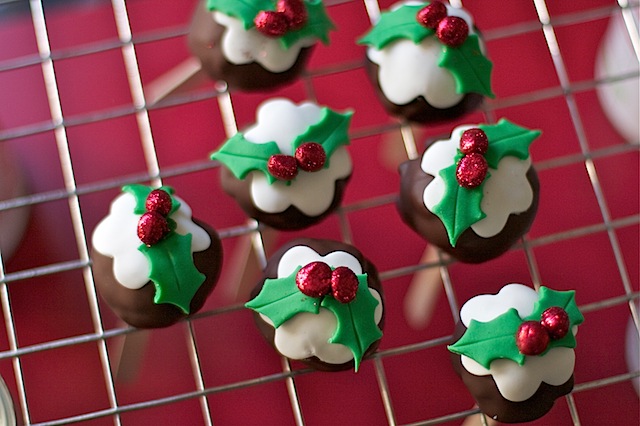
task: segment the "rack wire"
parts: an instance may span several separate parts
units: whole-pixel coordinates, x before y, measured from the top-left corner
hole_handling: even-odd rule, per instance
[[[208,378],[206,334],[198,324],[217,318],[234,317],[243,310],[241,302],[212,306],[174,327],[185,335],[193,388],[158,397],[122,402],[116,369],[121,361],[113,343],[138,336],[140,332],[114,322],[96,293],[89,252],[90,228],[106,206],[88,212],[81,200],[95,194],[111,193],[127,182],[149,182],[155,186],[172,179],[214,172],[218,165],[201,157],[163,167],[158,157],[158,134],[149,115],[155,111],[203,102],[220,116],[215,122],[226,135],[232,135],[240,125],[236,116],[249,101],[221,86],[212,84],[154,99],[145,83],[138,53],[145,46],[186,37],[189,22],[137,33],[131,29],[130,10],[135,1],[113,0],[109,2],[118,36],[64,49],[52,49],[45,1],[29,0],[28,12],[38,52],[0,59],[0,74],[39,67],[46,94],[47,119],[0,129],[0,143],[9,145],[41,134],[53,134],[63,186],[0,201],[0,212],[66,202],[71,233],[76,244],[74,258],[44,264],[27,262],[28,267],[10,268],[11,262],[0,253],[0,299],[5,325],[6,344],[0,345],[0,363],[6,363],[1,371],[12,393],[18,417],[23,424],[132,424],[130,414],[142,413],[137,422],[145,421],[145,414],[158,407],[182,407],[181,403],[196,401],[202,424],[215,424],[219,407],[211,397],[273,383],[283,384],[290,404],[290,419],[269,418],[265,423],[321,424],[301,400],[309,387],[299,385],[306,377],[331,378],[292,364],[282,358],[280,372],[235,377],[220,385]],[[539,249],[560,244],[573,250],[582,238],[602,238],[602,251],[612,255],[618,288],[580,304],[587,318],[612,315],[618,318],[630,318],[638,331],[637,243],[621,235],[628,232],[637,238],[640,215],[637,204],[623,214],[613,213],[620,199],[609,197],[610,186],[603,183],[600,162],[625,155],[637,159],[630,176],[638,176],[638,144],[628,143],[594,144],[580,99],[600,86],[638,78],[638,71],[606,78],[572,78],[560,38],[575,27],[606,20],[614,13],[621,13],[637,60],[640,56],[637,15],[639,4],[626,1],[592,1],[590,7],[562,8],[554,1],[532,0],[536,18],[494,26],[482,33],[488,45],[524,35],[542,34],[557,83],[501,97],[484,104],[481,114],[484,121],[493,122],[503,112],[559,98],[568,112],[567,126],[575,133],[580,151],[553,153],[534,163],[539,173],[576,165],[584,167],[588,180],[587,190],[595,197],[599,219],[594,223],[565,226],[525,237],[515,249],[524,258],[526,277],[536,287],[544,282]],[[32,285],[35,279],[62,276],[80,274],[91,322],[92,330],[23,344],[15,314],[15,291]],[[31,355],[43,360],[60,350],[70,350],[88,345],[95,349],[96,365],[106,397],[99,408],[76,412],[70,401],[64,417],[52,417],[32,411],[39,393],[28,376],[33,362],[26,361]],[[399,369],[389,366],[402,361],[404,356],[442,351],[451,338],[449,329],[440,329],[409,342],[383,346],[366,364],[371,366],[383,415],[376,423],[423,425],[470,421],[479,411],[471,406],[461,410],[469,397],[444,409],[405,414],[406,405],[398,402],[406,396],[395,383]],[[85,182],[79,181],[69,134],[76,127],[134,117],[145,165],[131,173]],[[124,64],[131,101],[106,108],[95,106],[87,112],[65,114],[56,69],[62,61],[119,51]],[[459,301],[470,294],[459,277],[470,272],[438,252],[431,252],[419,261],[381,269],[382,284],[408,290],[427,275],[441,286],[451,325],[458,318]],[[578,380],[572,393],[556,404],[563,412],[552,419],[575,424],[597,424],[589,403],[622,386],[632,394],[630,383],[640,375],[639,371],[619,371],[604,375],[585,374],[586,380]],[[391,120],[359,126],[351,132],[354,148],[371,140],[397,135],[408,159],[418,157],[424,130]],[[341,240],[358,245],[356,215],[393,207],[396,194],[386,192],[344,204],[331,219]],[[226,247],[244,237],[249,238],[259,266],[265,265],[270,245],[268,229],[238,216],[218,229]],[[302,79],[303,98],[319,99],[314,80],[363,68],[363,57],[352,57],[340,62],[312,68]],[[330,15],[346,5],[374,23],[390,2],[371,0],[326,0]],[[464,3],[474,13],[491,6],[470,0]],[[243,423],[245,412],[238,409],[232,423]],[[410,389],[406,393],[426,395],[426,390]],[[87,7],[104,6],[104,2],[86,2]],[[613,414],[617,407],[595,407]],[[40,379],[54,390],[57,383],[48,383],[46,377]],[[619,418],[633,422],[633,413]],[[479,416],[478,424],[491,422]],[[450,1],[455,6],[462,6],[462,1]],[[388,304],[387,310],[402,309]],[[630,397],[638,407],[636,394]],[[578,402],[584,394],[586,403]]]

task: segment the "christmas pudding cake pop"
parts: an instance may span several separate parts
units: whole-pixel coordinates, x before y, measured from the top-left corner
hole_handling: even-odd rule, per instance
[[[96,287],[102,297],[120,318],[132,326],[143,328],[154,328],[168,326],[201,309],[216,283],[222,267],[222,245],[217,233],[208,225],[193,219],[190,207],[181,199],[173,194],[173,189],[168,187],[154,188],[135,184],[124,186],[121,194],[112,202],[109,214],[97,226],[92,237],[92,258]]]
[[[263,103],[258,109],[257,122],[243,132],[239,132],[223,144],[218,151],[212,154],[212,158],[221,162],[221,182],[224,190],[235,199],[248,216],[277,229],[302,229],[320,221],[338,206],[352,171],[351,159],[345,147],[349,143],[348,130],[352,112],[340,113],[307,101],[297,105],[286,99],[276,98]]]
[[[324,240],[298,239],[288,243],[277,251],[268,262],[261,281],[253,292],[253,299],[245,305],[253,310],[259,330],[280,354],[294,360],[299,360],[316,369],[326,371],[339,371],[353,368],[357,371],[363,359],[372,354],[377,349],[382,333],[384,308],[382,288],[374,265],[352,246],[334,241]]]
[[[502,118],[497,124],[464,125],[455,128],[449,139],[437,141],[430,145],[421,158],[405,162],[400,166],[401,182],[400,194],[397,206],[403,220],[426,240],[463,262],[480,263],[497,257],[504,253],[528,231],[535,217],[539,196],[539,183],[529,153],[529,146],[541,133],[536,130],[530,130]]]
[[[494,97],[490,81],[492,65],[483,52],[483,44],[474,27],[472,18],[466,10],[454,7],[439,1],[429,2],[409,1],[394,5],[390,10],[382,13],[380,19],[358,42],[367,46],[368,70],[383,105],[390,114],[418,123],[430,123],[451,120],[477,108],[485,96]]]
[[[334,27],[321,0],[209,0],[199,4],[194,16],[189,35],[189,43],[191,50],[199,59],[203,68],[212,79],[225,81],[231,88],[247,91],[255,91],[271,89],[290,83],[300,75],[314,47],[319,41],[328,44],[329,40],[329,33]]]
[[[474,297],[463,305],[450,350],[454,368],[469,390],[484,414],[498,421],[509,423],[532,421],[545,415],[552,407],[556,399],[571,392],[574,382],[573,377],[577,326],[585,320],[575,304],[575,291],[555,291],[542,286],[538,291],[521,284],[509,284],[502,288],[497,295],[487,294]]]

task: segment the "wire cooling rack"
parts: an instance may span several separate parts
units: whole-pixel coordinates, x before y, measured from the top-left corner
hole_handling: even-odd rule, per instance
[[[511,281],[575,290],[587,321],[580,329],[574,392],[556,402],[554,409],[536,424],[637,424],[638,398],[631,385],[640,372],[626,367],[624,331],[628,323],[638,332],[638,148],[637,141],[626,141],[608,124],[595,92],[610,85],[639,79],[637,69],[595,79],[593,71],[600,43],[614,16],[620,18],[636,64],[639,56],[637,3],[608,0],[572,2],[538,0],[513,2],[465,0],[481,29],[494,64],[497,97],[472,116],[430,129],[391,120],[380,108],[363,70],[364,50],[353,43],[392,1],[327,0],[328,11],[338,26],[330,47],[319,47],[303,80],[272,95],[232,93],[195,75],[184,43],[195,2],[101,0],[62,2],[0,2],[0,122],[0,144],[14,152],[26,170],[31,190],[0,202],[0,213],[31,210],[31,222],[16,253],[0,253],[0,299],[5,328],[0,335],[0,372],[11,394],[19,423],[44,424],[487,424],[449,365],[446,348],[461,304],[474,294],[492,292]],[[400,223],[395,212],[398,162],[419,155],[425,139],[446,133],[458,123],[491,122],[502,116],[545,132],[532,151],[543,189],[539,214],[530,233],[507,255],[482,265],[461,265],[426,247],[425,243]],[[250,280],[278,242],[301,235],[339,239],[357,246],[378,265],[386,294],[387,325],[380,351],[356,373],[317,373],[279,358],[259,336],[242,304]],[[90,234],[121,185],[132,181],[170,184],[193,206],[194,214],[217,228],[225,246],[225,269],[213,296],[201,313],[168,329],[142,332],[121,325],[95,292],[89,252]],[[323,223],[303,232],[277,234],[247,220],[218,187],[216,166],[206,155],[237,129],[251,122],[256,105],[273,95],[314,100],[338,109],[353,108],[356,112],[351,133],[355,171],[343,207]]]

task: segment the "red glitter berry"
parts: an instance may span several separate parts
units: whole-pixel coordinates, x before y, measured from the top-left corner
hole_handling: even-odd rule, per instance
[[[138,221],[137,232],[139,238],[145,245],[150,246],[157,244],[161,240],[170,232],[167,220],[160,213],[152,211],[153,212],[147,212],[142,215]]]
[[[330,266],[323,262],[318,261],[307,264],[299,270],[296,275],[296,282],[297,286],[302,293],[310,297],[318,298],[328,294],[331,289],[332,281],[332,271]]]
[[[476,153],[472,153],[466,155],[459,160],[456,170],[456,177],[459,184],[462,187],[470,189],[480,186],[486,177],[488,170],[488,164],[485,158],[480,154]]]
[[[467,154],[474,153],[478,153],[483,155],[487,152],[489,144],[487,136],[485,132],[478,128],[474,128],[464,131],[460,140],[460,149],[462,153]]]
[[[519,327],[516,334],[516,343],[519,350],[522,354],[532,356],[538,355],[542,353],[547,349],[550,339],[548,332],[539,322],[533,321],[524,321]]]
[[[308,17],[307,10],[304,4],[303,0],[278,0],[276,11],[282,13],[287,17],[290,30],[299,30],[307,23]]]
[[[455,47],[462,45],[467,38],[469,33],[469,27],[465,20],[456,16],[447,16],[440,21],[436,29],[436,34],[439,40],[448,46]]]
[[[355,273],[347,267],[341,266],[334,270],[331,277],[331,289],[333,297],[338,301],[342,303],[348,303],[354,300],[356,296],[358,288],[358,279]]]
[[[289,30],[289,20],[284,13],[273,11],[260,11],[256,16],[254,20],[254,24],[257,30],[262,34],[269,37],[281,37]]]
[[[275,154],[268,159],[267,168],[271,175],[280,180],[288,181],[293,179],[297,176],[298,170],[298,165],[295,157],[283,154]]]
[[[560,307],[555,306],[547,309],[542,313],[540,323],[547,331],[551,339],[556,340],[563,338],[569,331],[570,323],[569,317],[566,311]]]
[[[309,172],[314,172],[323,168],[326,161],[326,153],[322,145],[314,142],[308,142],[299,146],[296,150],[294,154],[300,169]]]
[[[151,191],[147,198],[145,203],[145,207],[148,212],[156,212],[163,216],[168,216],[171,211],[172,207],[172,200],[170,195],[165,191],[160,189],[156,189]]]
[[[417,15],[417,21],[422,25],[428,28],[436,30],[439,22],[447,16],[447,11],[446,7],[442,2],[438,1],[434,1],[420,10]]]

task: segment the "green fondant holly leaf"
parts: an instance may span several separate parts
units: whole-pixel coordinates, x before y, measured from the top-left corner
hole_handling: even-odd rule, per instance
[[[425,5],[403,5],[397,9],[381,13],[380,20],[365,35],[358,40],[358,44],[364,44],[369,45],[376,49],[380,50],[393,41],[400,39],[409,39],[418,44],[425,38],[430,35],[434,34],[434,31],[419,24],[416,18],[417,14]]]
[[[462,337],[457,342],[447,347],[451,352],[466,356],[474,360],[484,367],[489,369],[492,361],[496,359],[510,359],[516,362],[520,365],[524,363],[525,355],[521,354],[518,349],[516,343],[516,332],[522,321],[519,316],[516,309],[512,308],[508,311],[489,322],[480,322],[472,319],[468,328]]]
[[[439,174],[445,184],[445,192],[441,200],[433,209],[433,213],[440,218],[444,225],[448,235],[450,243],[454,248],[460,235],[473,224],[487,216],[480,208],[482,199],[484,182],[478,187],[471,189],[461,187],[458,182],[456,176],[457,163],[452,165],[441,170]]]
[[[485,156],[490,168],[496,169],[501,159],[506,156],[513,156],[523,160],[529,157],[529,148],[531,144],[541,133],[539,130],[531,130],[513,123],[503,117],[495,124],[480,124],[478,127],[485,132],[489,141],[489,148]]]
[[[122,187],[122,192],[127,192],[133,195],[136,201],[136,205],[134,209],[134,213],[140,215],[144,214],[146,211],[146,200],[148,196],[155,188],[139,184],[129,184]],[[181,203],[173,197],[171,197],[172,201],[172,207],[169,215],[170,215],[179,209]],[[163,190],[172,196],[174,193],[174,188],[166,186],[161,186],[159,189]]]
[[[308,15],[308,20],[304,27],[296,31],[288,31],[280,40],[281,44],[286,50],[298,41],[304,38],[314,37],[322,41],[325,45],[329,44],[329,31],[335,28],[333,23],[328,16],[325,8],[321,0],[305,1]]]
[[[211,155],[211,159],[217,160],[224,164],[234,175],[237,179],[244,179],[248,173],[254,170],[262,171],[267,177],[271,184],[277,179],[268,172],[267,162],[271,155],[279,154],[280,150],[278,146],[275,142],[271,142],[260,144],[254,143],[247,140],[242,133],[238,133],[224,143],[222,147]]]
[[[329,159],[336,149],[340,146],[349,144],[348,130],[353,112],[341,113],[336,112],[326,107],[322,107],[321,118],[316,124],[309,126],[305,132],[297,137],[293,143],[293,151],[305,142],[315,142],[321,144],[325,151],[327,159],[324,167],[329,168]]]
[[[265,10],[275,10],[276,6],[276,2],[272,0],[208,0],[207,3],[209,10],[213,11],[217,11],[240,20],[243,24],[245,30],[247,30],[254,26],[254,19],[259,12]]]
[[[456,92],[460,94],[469,93],[478,93],[492,98],[495,97],[491,88],[491,77],[492,63],[485,57],[480,48],[477,34],[470,34],[462,45],[458,47],[443,46],[438,65],[450,71],[455,79],[456,85]]]
[[[251,309],[268,317],[277,329],[283,323],[299,313],[306,312],[318,314],[320,306],[320,299],[307,296],[302,293],[298,288],[296,284],[296,275],[300,268],[299,266],[292,274],[287,277],[276,279],[267,279],[259,294],[253,299],[245,304],[246,307]]]
[[[543,286],[539,290],[539,298],[534,306],[534,310],[531,315],[524,319],[525,321],[530,320],[539,321],[543,312],[550,307],[560,307],[566,311],[569,317],[571,326],[579,325],[584,321],[584,317],[579,310],[575,301],[575,291],[556,291]],[[563,338],[555,340],[551,340],[546,351],[554,347],[565,347],[572,348],[576,347],[576,339],[571,329]]]
[[[376,341],[382,337],[382,333],[375,321],[374,315],[375,309],[379,302],[371,293],[368,288],[366,275],[357,275],[359,284],[356,296],[352,302],[345,304],[339,302],[332,297],[325,297],[322,302],[322,307],[326,308],[333,312],[337,319],[337,326],[336,331],[329,341],[329,343],[336,343],[344,345],[348,347],[354,355],[355,371],[357,372],[363,356],[367,349]]]
[[[178,307],[187,315],[190,311],[190,304],[193,297],[205,280],[204,274],[200,273],[193,263],[191,248],[192,234],[183,235],[172,233],[158,243],[150,247],[143,244],[138,248],[148,259],[150,266],[150,280],[154,283],[156,290],[154,300],[155,304],[169,303]]]

